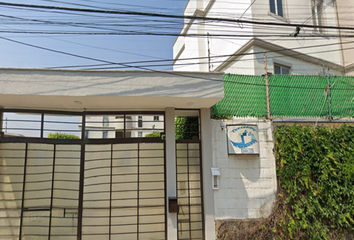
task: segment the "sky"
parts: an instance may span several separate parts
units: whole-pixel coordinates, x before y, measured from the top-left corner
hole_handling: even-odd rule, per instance
[[[160,32],[179,33],[182,26],[183,20],[170,20],[162,23],[147,17],[71,12],[58,11],[4,6],[0,5],[0,68],[64,68],[71,69],[76,68],[89,69],[112,67],[112,65],[96,66],[85,66],[89,65],[102,64],[102,62],[85,59],[52,52],[38,47],[111,62],[131,62],[164,59],[172,59],[173,42],[177,40],[175,36],[159,36],[137,35],[133,36],[113,35],[102,35],[102,33],[111,34],[133,32],[143,33]],[[70,7],[71,8],[85,8],[106,10],[131,11],[182,15],[188,0],[129,0],[45,0],[7,1],[3,2],[38,5]],[[171,60],[165,66],[151,67],[158,70],[172,70]],[[118,66],[117,70],[126,70],[126,67]],[[48,34],[53,32],[68,33],[72,34]]]
[[[156,22],[156,19],[145,17],[70,12],[54,11],[4,6],[0,5],[0,68],[50,68],[79,69],[92,69],[109,67],[113,65],[101,66],[86,66],[88,65],[103,64],[99,61],[95,61],[66,55],[70,54],[112,62],[131,62],[164,59],[172,59],[173,44],[177,37],[172,36],[153,36],[141,35],[133,36],[111,35],[93,35],[87,34],[83,35],[65,34],[40,34],[36,32],[70,32],[101,33],[105,32],[118,33],[130,31],[141,32],[160,32],[179,33],[183,24],[183,20],[171,20],[167,23]],[[85,8],[107,10],[130,11],[183,15],[183,11],[188,0],[129,0],[48,0],[4,1],[0,2],[6,2],[24,4],[68,7],[73,8]],[[21,122],[11,121],[11,119],[19,119],[19,115],[12,113],[7,113],[5,117],[4,128],[39,128],[38,123],[27,123],[23,127]],[[38,137],[38,131],[7,130],[12,133]],[[167,61],[166,66],[150,67],[156,70],[172,70],[172,61]],[[39,116],[26,115],[26,120],[39,121]],[[130,68],[118,66],[117,70],[126,70]],[[74,124],[72,130],[78,130],[78,124]],[[69,120],[77,123],[80,119],[74,118]],[[49,117],[49,121],[57,118]],[[45,48],[53,51],[50,51],[38,48]],[[52,52],[59,51],[67,54]],[[144,70],[135,68],[131,70]],[[75,131],[70,133],[78,135]]]

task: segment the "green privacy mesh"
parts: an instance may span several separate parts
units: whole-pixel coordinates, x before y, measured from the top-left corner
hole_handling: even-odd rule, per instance
[[[264,77],[260,76],[252,76],[240,75],[228,74],[224,76],[224,99],[222,100],[213,107],[213,115],[218,116],[227,115],[244,117],[249,116],[262,117],[266,117],[266,97],[265,92]]]
[[[327,77],[319,76],[283,75],[273,75],[269,77],[270,111],[272,117],[329,117],[329,98],[331,101],[331,107],[332,117],[336,118],[345,117],[354,117],[354,77],[339,77],[333,76],[329,78],[330,84],[330,92],[327,86],[328,81]],[[228,115],[242,117],[248,116],[259,117],[266,117],[266,104],[265,81],[264,76],[249,76],[228,74],[224,76],[225,98],[213,107],[213,116]]]
[[[354,117],[354,78],[352,77],[331,77],[331,105],[332,115],[335,117]]]
[[[327,89],[327,78],[319,76],[310,76],[288,75],[273,75],[269,77],[270,90],[270,96],[271,116],[276,117],[285,117],[289,116],[300,117],[323,117],[328,116]]]

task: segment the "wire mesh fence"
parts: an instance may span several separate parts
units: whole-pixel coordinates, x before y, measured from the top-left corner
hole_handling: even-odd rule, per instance
[[[354,117],[354,77],[332,76],[328,77],[324,76],[281,75],[271,75],[269,78],[269,87],[270,111],[271,117],[298,117],[331,118],[350,118]],[[225,98],[213,107],[213,117],[231,116],[246,117],[266,117],[267,113],[266,106],[266,89],[264,76],[255,76],[235,75],[229,74],[224,76]]]

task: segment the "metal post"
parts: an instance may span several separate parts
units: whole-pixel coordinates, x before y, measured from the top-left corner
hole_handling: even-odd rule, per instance
[[[270,119],[271,115],[270,117],[270,104],[269,87],[269,83],[267,67],[267,59],[266,52],[264,52],[264,59],[265,75],[265,80],[266,92],[266,96],[267,112],[267,119]]]
[[[137,161],[138,159],[137,166],[137,176],[138,180],[137,187],[137,240],[139,240],[139,231],[140,231],[139,227],[140,221],[139,222],[140,210],[140,199],[139,201],[140,195],[140,162],[140,143],[137,143],[138,148],[137,151]]]
[[[112,190],[113,192],[112,185],[112,181],[113,169],[112,171],[113,163],[113,144],[111,144],[111,152],[110,169],[110,204],[109,209],[110,207],[109,212],[109,240],[111,240],[112,230],[111,231],[112,221]]]
[[[25,150],[24,168],[23,178],[22,191],[21,208],[20,228],[19,233],[19,240],[23,239],[22,238],[23,219],[24,215],[24,211],[25,195],[26,177],[27,167],[28,149],[28,143],[26,143]]]
[[[209,36],[209,32],[207,33],[207,37],[208,51],[208,71],[209,73],[211,69],[210,56],[210,47]]]
[[[43,138],[44,136],[44,113],[42,113],[41,116],[41,132],[40,137]]]
[[[78,219],[77,236],[77,240],[81,240],[82,236],[82,226],[83,206],[83,198],[84,184],[85,158],[85,142],[86,118],[86,114],[85,112],[81,115],[82,117],[82,121],[81,144],[80,164],[80,171],[79,200]]]
[[[49,227],[48,240],[52,239],[51,238],[52,219],[53,209],[54,186],[55,176],[55,170],[56,152],[56,144],[54,144],[53,149],[53,158],[52,175],[51,193],[50,210],[49,223]]]
[[[327,89],[328,103],[329,119],[331,121],[332,121],[332,117],[331,104],[331,88],[330,90],[331,86],[330,81],[329,69],[328,67],[327,76]]]

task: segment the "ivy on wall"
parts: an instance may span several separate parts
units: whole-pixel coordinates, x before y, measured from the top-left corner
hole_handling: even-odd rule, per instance
[[[284,202],[288,207],[288,211],[284,212],[285,223],[278,222],[281,231],[290,238],[313,239],[332,239],[338,237],[337,233],[345,231],[354,231],[354,126],[344,125],[338,128],[322,127],[315,128],[294,125],[278,127],[275,133],[276,142],[275,146],[277,163],[277,174],[284,196]]]
[[[275,150],[277,165],[278,193],[272,214],[267,219],[251,220],[237,220],[220,222],[217,231],[218,239],[287,239],[307,239],[314,240],[331,239],[353,239],[354,235],[354,125],[344,125],[335,128],[327,127],[320,127],[296,126],[280,126],[275,128]]]

